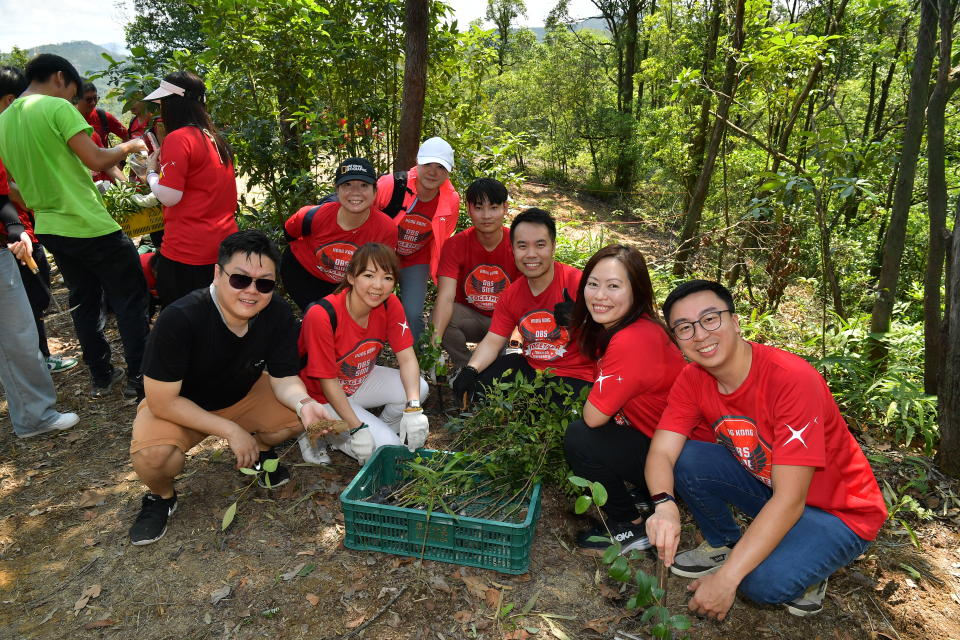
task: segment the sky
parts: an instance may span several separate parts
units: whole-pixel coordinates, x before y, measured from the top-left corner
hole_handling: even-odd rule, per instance
[[[3,24],[0,28],[0,51],[9,51],[14,45],[25,48],[76,40],[88,40],[95,43],[124,42],[123,28],[133,4],[133,0],[44,0],[38,1],[0,0],[0,14],[3,18]],[[486,7],[484,0],[446,0],[454,9],[461,29],[474,19],[483,18]],[[517,21],[524,26],[541,26],[557,0],[525,0],[527,16]],[[570,15],[575,18],[589,17],[597,13],[590,0],[570,0]]]

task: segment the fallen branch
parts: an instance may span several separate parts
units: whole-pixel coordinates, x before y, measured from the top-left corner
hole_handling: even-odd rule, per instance
[[[343,634],[327,639],[328,640],[344,640],[357,634],[373,623],[385,613],[403,594],[410,585],[404,585],[391,599],[387,604],[378,611],[375,615],[365,622],[357,627]]]

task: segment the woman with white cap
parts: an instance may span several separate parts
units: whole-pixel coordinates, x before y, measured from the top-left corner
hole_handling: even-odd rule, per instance
[[[408,171],[402,208],[395,218],[398,229],[397,253],[400,261],[400,297],[415,340],[419,339],[424,327],[422,315],[428,279],[436,276],[442,245],[455,231],[459,215],[460,197],[448,177],[454,166],[454,152],[449,143],[437,136],[423,142],[417,153],[417,165]],[[379,178],[375,207],[385,211],[393,198],[394,189],[398,187],[398,182],[392,174]]]
[[[189,72],[179,71],[166,76],[158,88],[143,99],[158,102],[167,133],[159,150],[148,158],[146,179],[153,193],[163,206],[165,233],[156,266],[158,295],[163,306],[168,305],[189,292],[209,285],[213,278],[219,244],[224,238],[238,230],[235,218],[237,194],[232,151],[213,123],[205,108],[205,85],[199,77]]]

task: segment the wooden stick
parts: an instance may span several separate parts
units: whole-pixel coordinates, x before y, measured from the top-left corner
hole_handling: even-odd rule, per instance
[[[407,589],[409,585],[404,585],[391,599],[385,606],[378,611],[375,615],[365,622],[357,627],[343,634],[334,637],[329,640],[344,640],[357,634],[373,623],[386,612]]]

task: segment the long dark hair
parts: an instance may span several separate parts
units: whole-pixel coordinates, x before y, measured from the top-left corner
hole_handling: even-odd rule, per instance
[[[612,244],[601,249],[586,263],[578,288],[578,295],[574,305],[571,326],[581,352],[594,359],[599,359],[605,352],[613,336],[643,316],[660,326],[670,338],[670,333],[656,312],[656,303],[652,285],[644,257],[636,248],[620,244]],[[616,259],[625,267],[633,298],[631,309],[612,327],[608,329],[595,321],[587,308],[584,292],[588,278],[592,272],[601,261],[608,258]]]
[[[187,71],[179,71],[166,75],[164,80],[184,89],[184,96],[173,94],[160,100],[160,111],[167,133],[188,126],[196,127],[209,136],[216,147],[223,163],[228,164],[233,163],[233,154],[232,150],[212,121],[205,108],[205,86],[203,80],[194,74]]]

